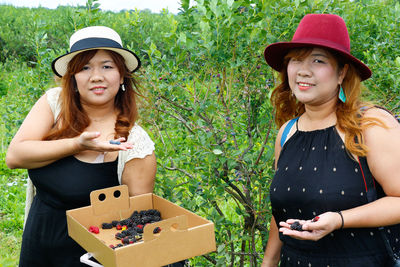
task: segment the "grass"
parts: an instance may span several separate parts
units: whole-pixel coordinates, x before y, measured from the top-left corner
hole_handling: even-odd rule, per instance
[[[17,234],[13,233],[9,233],[7,234],[3,232],[0,232],[0,266],[3,267],[14,266],[18,266],[20,249],[21,242],[21,238],[22,234],[20,233]]]
[[[1,153],[0,174],[0,250],[0,267],[11,266],[18,266],[20,248],[23,228],[25,196],[26,171],[20,170],[9,170],[4,163],[5,152]]]

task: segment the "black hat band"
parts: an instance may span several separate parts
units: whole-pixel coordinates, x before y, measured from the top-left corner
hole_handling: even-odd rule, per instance
[[[85,38],[74,43],[70,49],[70,53],[87,49],[92,49],[98,47],[106,47],[123,49],[121,45],[117,42],[113,40],[105,38]]]

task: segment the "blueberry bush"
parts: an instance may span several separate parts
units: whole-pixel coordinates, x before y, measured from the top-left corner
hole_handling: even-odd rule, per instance
[[[261,261],[268,234],[270,216],[269,185],[273,175],[274,140],[277,130],[274,124],[269,99],[272,90],[277,81],[277,76],[266,64],[263,58],[263,50],[267,44],[278,41],[289,41],[300,19],[307,13],[334,13],[344,17],[352,40],[352,53],[370,66],[374,74],[365,84],[368,89],[364,97],[399,113],[400,91],[400,37],[397,33],[400,23],[400,3],[395,0],[346,0],[342,1],[302,0],[291,1],[255,0],[198,0],[191,6],[188,0],[182,0],[180,12],[174,15],[166,10],[157,15],[148,11],[126,10],[116,13],[102,10],[96,0],[89,0],[84,7],[63,6],[53,10],[41,8],[31,9],[0,5],[1,18],[0,43],[3,52],[0,56],[0,102],[2,154],[3,159],[8,143],[36,99],[48,88],[57,84],[51,73],[50,62],[54,57],[67,51],[68,37],[75,29],[91,25],[107,25],[119,32],[126,46],[139,54],[143,64],[139,74],[143,96],[140,107],[140,123],[149,133],[156,144],[158,169],[155,193],[215,222],[217,250],[207,255],[190,259],[191,266],[258,266]],[[22,231],[25,171],[9,171],[3,163],[0,173],[1,180],[0,223],[0,264],[14,266],[18,261],[18,245],[10,248],[9,241],[19,244]]]

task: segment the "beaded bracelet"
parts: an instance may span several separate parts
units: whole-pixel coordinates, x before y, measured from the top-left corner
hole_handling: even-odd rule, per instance
[[[337,211],[338,214],[340,215],[342,223],[340,228],[338,229],[343,229],[344,225],[344,219],[341,211]]]

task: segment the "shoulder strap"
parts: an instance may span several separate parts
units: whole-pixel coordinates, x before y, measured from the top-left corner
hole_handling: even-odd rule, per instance
[[[368,163],[367,163],[365,158],[363,158],[357,157],[357,158],[359,165],[362,177],[363,177],[363,179],[366,191],[369,202],[371,202],[377,199],[377,196],[372,196],[370,200],[369,198],[371,197],[368,195],[368,189],[367,182],[365,176],[364,169],[363,171],[363,166],[367,168],[368,167]],[[370,194],[376,194],[375,188],[376,190],[375,181],[374,177],[371,177],[372,182],[374,191]]]
[[[282,148],[290,131],[294,124],[299,118],[300,117],[297,117],[289,121],[285,127],[283,132],[282,135],[280,143]]]
[[[378,197],[376,191],[374,178],[372,177],[374,188],[368,190],[364,173],[362,165],[363,166],[364,164],[364,168],[367,164],[367,163],[364,157],[362,161],[361,161],[359,157],[358,156],[358,161],[361,171],[362,177],[363,177],[366,189],[367,198],[368,202],[372,202],[376,200]],[[385,232],[384,231],[384,227],[378,227],[379,231],[385,245],[385,247],[390,257],[396,265],[391,265],[394,266],[398,266],[397,264],[400,264],[399,256],[395,253]]]

